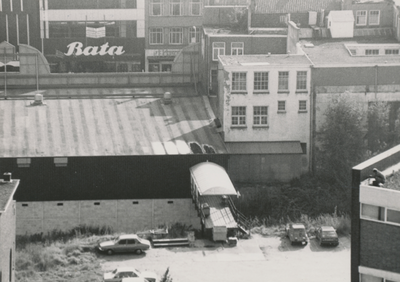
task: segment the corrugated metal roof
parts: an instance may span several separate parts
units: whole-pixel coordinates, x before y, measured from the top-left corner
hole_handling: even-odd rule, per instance
[[[0,100],[0,157],[87,156],[130,155],[157,155],[192,154],[192,150],[199,153],[214,152],[218,154],[227,152],[221,137],[211,125],[211,119],[206,109],[208,106],[202,96],[173,98],[173,103],[168,105],[163,104],[163,100],[159,98],[92,99],[68,99],[46,100],[44,106],[31,106],[32,100]]]
[[[210,162],[204,162],[194,166],[190,168],[191,174],[193,178],[197,185],[198,189],[200,195],[236,195],[237,193],[225,169],[217,164]]]
[[[229,153],[234,154],[302,154],[303,152],[299,141],[295,141],[291,142],[235,142],[225,143]]]
[[[205,219],[205,228],[212,228],[215,226],[225,226],[228,228],[237,228],[237,224],[229,207],[222,204],[221,197],[211,196],[204,196],[200,197],[200,204],[207,203],[210,207],[210,216]]]
[[[341,0],[255,0],[255,14],[280,13],[293,13],[313,11],[328,10],[341,10]]]

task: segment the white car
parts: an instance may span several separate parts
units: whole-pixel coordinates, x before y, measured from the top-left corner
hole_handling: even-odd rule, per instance
[[[104,273],[103,280],[105,282],[120,282],[124,281],[126,282],[131,280],[127,280],[123,278],[137,278],[136,280],[134,279],[130,281],[135,281],[139,282],[143,281],[154,282],[158,282],[159,278],[157,274],[153,272],[148,271],[144,271],[142,272],[132,267],[121,267],[117,268],[113,271]]]

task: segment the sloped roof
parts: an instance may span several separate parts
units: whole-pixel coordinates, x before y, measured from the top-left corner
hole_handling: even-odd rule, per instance
[[[295,13],[312,11],[329,10],[341,10],[341,0],[255,0],[255,14],[282,13]]]
[[[196,165],[190,168],[191,174],[193,178],[197,185],[198,190],[200,195],[237,195],[236,189],[234,187],[225,169],[217,164],[210,162],[204,162]]]
[[[226,153],[226,149],[221,137],[210,124],[211,118],[207,110],[206,100],[199,96],[191,97],[172,97],[172,104],[164,104],[162,98],[137,98],[103,99],[43,99],[46,105],[38,106],[31,106],[33,99],[27,100],[0,100],[0,157],[63,157],[84,156],[180,155],[199,153]]]
[[[13,196],[19,184],[19,180],[13,178],[12,182],[5,182],[2,180],[0,180],[0,214],[4,212],[7,208],[8,203],[13,200]]]

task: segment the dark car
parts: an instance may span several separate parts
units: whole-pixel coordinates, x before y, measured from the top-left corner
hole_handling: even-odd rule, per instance
[[[316,230],[316,239],[319,243],[319,245],[331,245],[336,246],[340,243],[339,242],[338,236],[335,229],[331,226],[322,226]]]
[[[289,239],[292,245],[298,243],[298,244],[307,245],[308,243],[308,237],[306,233],[305,227],[303,224],[299,223],[291,223],[286,226],[286,235]]]

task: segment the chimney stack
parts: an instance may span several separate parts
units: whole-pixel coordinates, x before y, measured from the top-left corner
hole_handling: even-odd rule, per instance
[[[12,182],[11,173],[9,172],[7,172],[3,174],[3,181],[6,182]]]

